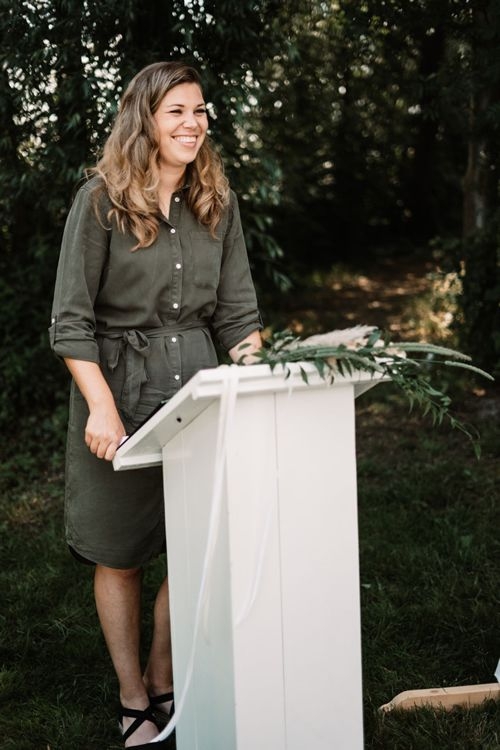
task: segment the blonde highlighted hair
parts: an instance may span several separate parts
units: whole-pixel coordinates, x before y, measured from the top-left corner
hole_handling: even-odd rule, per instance
[[[108,221],[114,220],[122,232],[129,230],[138,240],[134,249],[150,246],[158,236],[159,226],[159,207],[158,190],[160,173],[159,158],[159,146],[156,125],[153,117],[166,93],[179,84],[194,83],[201,87],[200,77],[195,69],[181,62],[158,62],[145,67],[131,80],[122,97],[118,115],[105,145],[102,157],[89,174],[99,175],[103,180],[112,205],[108,215]],[[229,184],[224,174],[221,160],[206,137],[195,159],[187,168],[188,187],[187,196],[188,206],[200,223],[208,227],[213,236],[229,199]]]

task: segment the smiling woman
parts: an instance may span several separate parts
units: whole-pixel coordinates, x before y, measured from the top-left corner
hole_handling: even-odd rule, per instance
[[[177,86],[166,94],[155,113],[154,117],[158,130],[159,145],[163,179],[166,190],[166,195],[163,189],[160,198],[160,206],[169,206],[168,184],[169,175],[193,161],[202,145],[208,128],[207,112],[201,91],[198,85],[194,83],[185,83]]]
[[[222,165],[207,136],[208,120],[198,72],[180,62],[152,64],[137,74],[124,93],[118,116],[99,162],[77,194],[66,223],[58,270],[50,333],[53,350],[64,359],[73,377],[68,434],[65,512],[67,542],[78,559],[95,565],[95,597],[99,617],[120,686],[120,720],[125,748],[149,747],[162,723],[169,720],[173,697],[167,578],[161,586],[155,604],[155,627],[150,654],[143,673],[139,659],[141,567],[165,550],[164,504],[161,471],[157,468],[116,475],[110,463],[120,442],[160,404],[173,396],[198,370],[218,365],[212,335],[236,362],[240,360],[239,346],[246,342],[246,357],[259,348],[261,323],[240,221],[236,196],[229,188]]]

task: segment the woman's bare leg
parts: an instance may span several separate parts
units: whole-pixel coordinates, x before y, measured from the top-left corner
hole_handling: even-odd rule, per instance
[[[119,683],[121,704],[125,707],[141,710],[148,708],[149,700],[142,676],[139,653],[140,645],[140,628],[142,573],[141,569],[119,570],[96,565],[94,586],[96,605],[102,629]],[[145,721],[126,742],[124,746],[129,747],[150,741],[159,733],[152,721]],[[130,718],[124,718],[123,724],[124,731],[135,720]]]
[[[157,696],[171,691],[173,686],[170,622],[168,581],[166,577],[160,587],[156,599],[154,609],[154,628],[151,648],[144,676],[144,681],[151,696]],[[171,705],[159,704],[158,708],[167,713]]]

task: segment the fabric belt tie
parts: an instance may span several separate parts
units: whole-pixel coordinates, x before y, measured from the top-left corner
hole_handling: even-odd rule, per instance
[[[141,387],[147,380],[146,361],[150,354],[151,348],[150,339],[164,337],[170,334],[197,329],[207,329],[207,326],[195,325],[164,326],[146,330],[131,329],[127,330],[117,330],[97,331],[96,335],[113,341],[114,345],[107,359],[107,365],[110,371],[114,371],[121,357],[125,357],[125,365],[124,382],[121,399],[121,407],[124,414],[128,419],[133,419],[140,399]]]

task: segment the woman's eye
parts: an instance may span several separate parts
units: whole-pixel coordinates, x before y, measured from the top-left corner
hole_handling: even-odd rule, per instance
[[[166,114],[173,115],[171,114],[180,115],[184,112],[180,109],[176,109],[174,110],[169,110]],[[195,110],[195,114],[198,115],[203,115],[207,114],[207,109],[205,108],[202,108]]]

